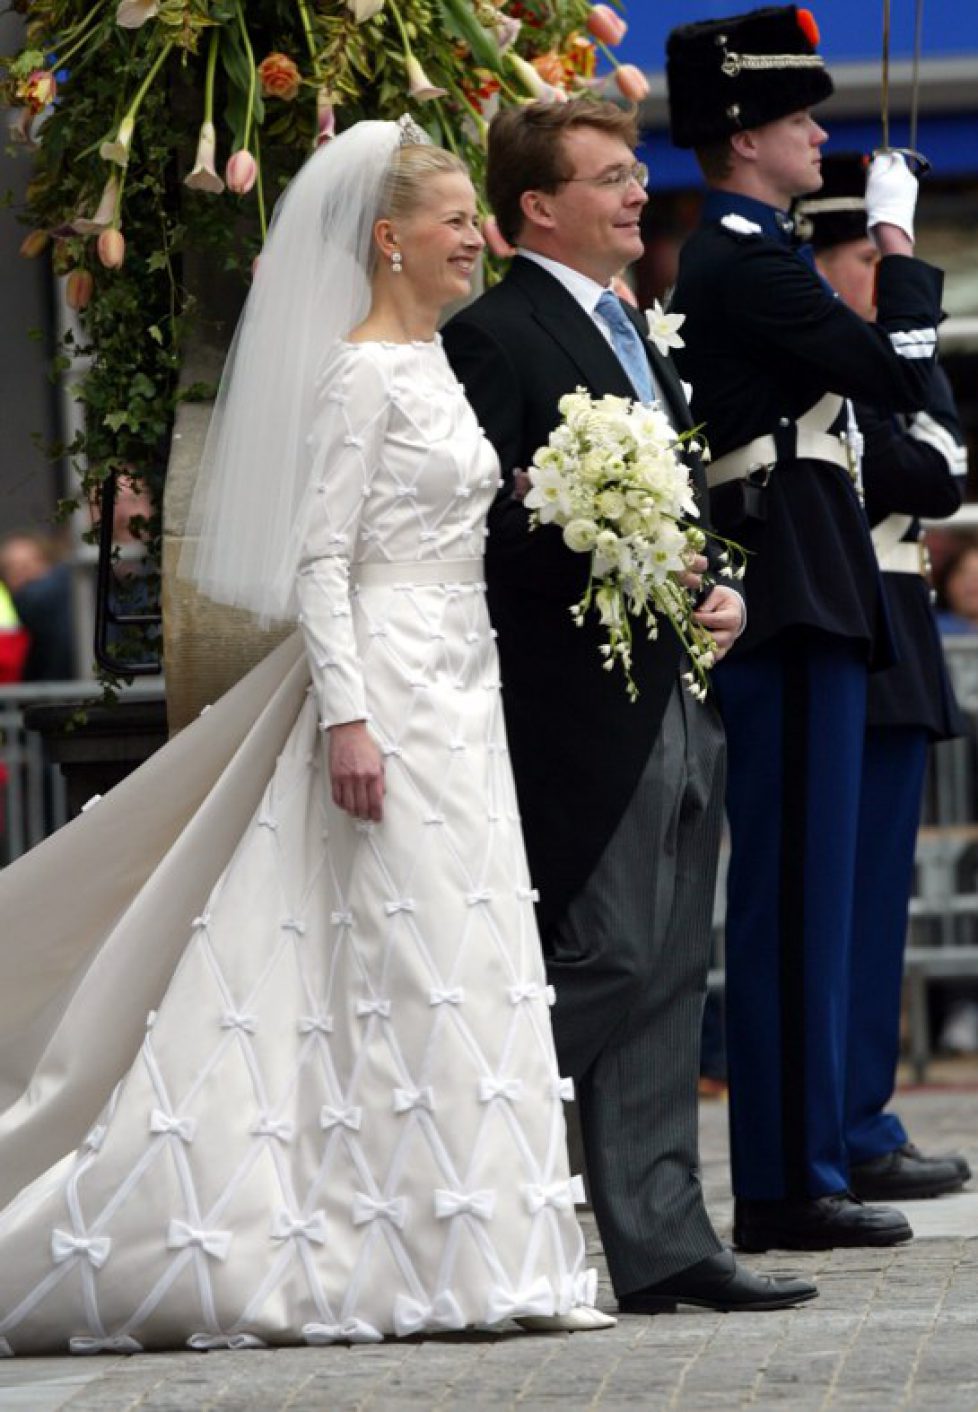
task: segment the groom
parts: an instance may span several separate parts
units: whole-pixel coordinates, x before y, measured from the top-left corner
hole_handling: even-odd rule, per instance
[[[519,248],[506,279],[453,319],[444,331],[445,350],[502,462],[503,485],[490,513],[486,565],[490,611],[498,636],[506,722],[532,876],[540,891],[539,920],[550,980],[557,990],[553,1029],[563,1072],[575,1079],[595,1212],[619,1305],[624,1312],[655,1313],[685,1301],[719,1309],[783,1308],[815,1296],[811,1284],[752,1275],[722,1248],[705,1211],[698,1172],[696,1082],[724,781],[724,741],[715,707],[696,703],[682,688],[679,643],[665,624],[655,643],[635,634],[633,672],[641,696],[630,704],[621,673],[601,671],[602,630],[592,614],[579,629],[569,613],[588,582],[588,557],[568,550],[555,526],[531,531],[515,478],[559,422],[558,399],[580,385],[600,394],[660,399],[680,433],[693,425],[674,367],[648,343],[645,324],[608,289],[614,274],[642,254],[639,226],[647,173],[634,159],[635,120],[610,104],[582,98],[559,105],[534,104],[501,112],[490,129],[488,192],[503,235]],[[742,628],[743,602],[729,586],[714,586],[697,614],[724,654]],[[702,472],[694,461],[695,481],[705,510]]]

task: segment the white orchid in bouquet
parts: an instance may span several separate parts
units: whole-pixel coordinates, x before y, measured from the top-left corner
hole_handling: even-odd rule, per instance
[[[535,454],[529,472],[531,487],[525,499],[533,527],[550,524],[561,528],[564,542],[571,551],[591,554],[590,577],[583,597],[569,609],[580,626],[591,608],[597,612],[608,639],[600,647],[607,672],[622,667],[630,700],[636,700],[639,692],[631,671],[634,623],[655,639],[663,617],[678,636],[691,664],[684,680],[692,695],[701,701],[707,696],[707,674],[715,659],[715,641],[694,618],[695,599],[680,579],[712,537],[722,546],[719,573],[732,579],[744,576],[745,554],[741,547],[693,523],[699,516],[689,472],[682,460],[682,450],[699,450],[695,430],[678,436],[661,406],[610,395],[595,399],[582,387],[560,400],[561,422]]]

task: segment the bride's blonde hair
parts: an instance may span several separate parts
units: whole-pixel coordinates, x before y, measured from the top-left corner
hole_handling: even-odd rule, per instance
[[[434,145],[409,144],[399,148],[393,158],[380,205],[380,216],[390,218],[402,218],[414,211],[423,199],[427,181],[432,177],[448,173],[460,174],[467,177],[469,173],[463,161],[453,153]]]

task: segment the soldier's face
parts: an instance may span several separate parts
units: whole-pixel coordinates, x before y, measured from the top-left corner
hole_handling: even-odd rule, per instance
[[[751,131],[758,174],[772,188],[786,198],[783,204],[788,205],[792,199],[818,191],[822,185],[820,148],[828,136],[807,110],[800,110]]]
[[[878,249],[871,239],[866,237],[853,241],[848,241],[818,253],[817,264],[828,282],[848,306],[865,319],[870,320],[876,316],[874,302],[876,269],[880,258]]]

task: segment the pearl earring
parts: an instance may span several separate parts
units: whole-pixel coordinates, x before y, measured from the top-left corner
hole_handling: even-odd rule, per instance
[[[396,275],[401,273],[403,268],[403,258],[402,253],[396,249],[391,253],[391,265],[392,273]]]

